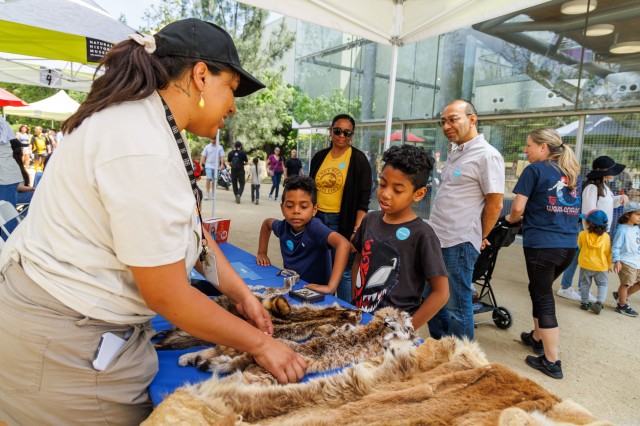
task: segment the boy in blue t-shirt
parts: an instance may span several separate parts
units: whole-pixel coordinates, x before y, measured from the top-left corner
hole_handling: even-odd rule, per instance
[[[392,147],[383,154],[383,165],[377,190],[380,211],[368,212],[351,242],[357,251],[352,272],[352,285],[353,305],[369,313],[390,305],[411,314],[413,326],[416,330],[428,322],[449,300],[449,287],[446,267],[443,260],[440,242],[431,226],[415,214],[412,208],[413,204],[419,202],[426,194],[426,183],[431,173],[434,161],[423,149],[406,145]],[[429,294],[423,301],[422,294],[428,279],[431,290]]]
[[[268,245],[271,231],[279,238],[281,251],[285,268],[295,271],[300,275],[301,279],[308,283],[307,288],[326,294],[331,294],[335,293],[347,263],[351,247],[349,242],[343,236],[327,227],[318,219],[313,217],[317,211],[317,192],[314,180],[310,177],[292,176],[285,181],[281,202],[281,209],[286,221],[281,221],[274,218],[265,219],[261,227],[258,251],[256,261],[260,266],[267,266],[271,264],[267,254]],[[335,263],[332,268],[331,249],[335,250]]]

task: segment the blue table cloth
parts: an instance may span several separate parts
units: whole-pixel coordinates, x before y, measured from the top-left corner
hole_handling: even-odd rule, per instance
[[[192,366],[182,367],[178,365],[178,360],[181,355],[202,349],[205,347],[195,347],[184,350],[161,350],[157,351],[159,363],[159,371],[149,387],[149,392],[154,405],[158,405],[167,396],[185,384],[201,382],[211,377],[213,373],[203,372]],[[219,246],[234,268],[248,285],[258,285],[270,287],[282,287],[284,284],[282,276],[277,275],[280,269],[273,266],[261,266],[257,265],[255,256],[229,243],[223,243]],[[153,328],[157,331],[170,329],[174,326],[161,316],[156,316],[152,321]],[[316,304],[330,306],[338,302],[341,306],[353,308],[353,306],[328,294],[324,301]],[[303,381],[316,377],[334,373],[329,371],[321,374],[312,374],[304,377]],[[205,279],[195,270],[191,272],[191,279]],[[368,322],[372,316],[368,314],[363,314],[363,323]],[[299,302],[286,296],[291,304],[299,304]],[[300,288],[305,284],[301,282],[293,288]]]

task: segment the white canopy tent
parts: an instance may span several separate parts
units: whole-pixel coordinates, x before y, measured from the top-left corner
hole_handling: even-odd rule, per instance
[[[5,115],[13,115],[37,118],[51,120],[61,121],[66,119],[76,112],[80,104],[68,96],[64,90],[61,90],[54,95],[48,98],[32,103],[28,106],[20,107],[4,107],[4,111]]]
[[[389,148],[394,99],[398,52],[400,46],[449,32],[491,19],[544,3],[549,0],[360,0],[237,0],[243,3],[275,12],[380,43],[392,46],[389,89],[386,116],[385,139],[385,150]]]
[[[95,65],[113,44],[123,40],[136,31],[111,16],[91,0],[47,0],[46,4],[41,0],[0,1],[0,81],[85,91],[89,90],[95,70]]]

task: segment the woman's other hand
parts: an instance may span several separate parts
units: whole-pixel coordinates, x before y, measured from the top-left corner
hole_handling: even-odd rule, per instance
[[[256,362],[267,370],[277,379],[280,384],[294,383],[300,381],[304,376],[307,368],[307,364],[304,358],[282,343],[274,339],[268,339],[260,350],[257,355],[253,355]]]

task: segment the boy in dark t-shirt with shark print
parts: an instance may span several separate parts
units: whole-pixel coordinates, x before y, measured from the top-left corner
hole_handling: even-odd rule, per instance
[[[412,211],[412,204],[421,200],[426,195],[426,183],[431,173],[434,161],[423,149],[407,145],[391,147],[383,156],[383,167],[379,177],[377,193],[380,210],[368,213],[363,220],[352,241],[357,252],[352,271],[352,293],[355,306],[369,313],[384,307],[392,306],[412,314],[413,327],[417,330],[435,315],[446,303],[449,297],[448,280],[439,241],[432,228]],[[432,292],[423,301],[422,296],[427,279]]]

